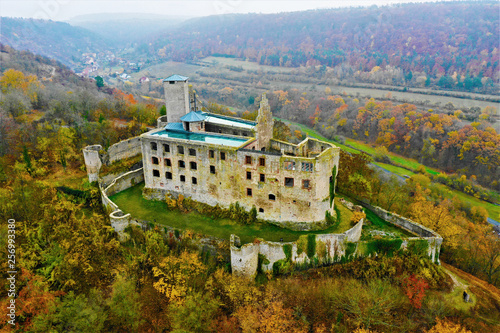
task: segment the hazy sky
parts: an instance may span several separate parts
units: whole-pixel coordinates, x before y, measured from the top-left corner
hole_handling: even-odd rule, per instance
[[[273,13],[287,11],[295,11],[322,8],[332,8],[350,6],[382,5],[387,4],[414,2],[425,2],[425,0],[343,0],[326,0],[298,1],[276,0],[265,1],[245,0],[186,0],[182,1],[166,0],[127,1],[119,0],[85,0],[0,0],[0,15],[12,17],[27,17],[47,19],[58,21],[68,20],[79,15],[97,13],[147,13],[169,15],[192,16],[203,16],[232,13],[247,13],[251,12],[264,13]]]

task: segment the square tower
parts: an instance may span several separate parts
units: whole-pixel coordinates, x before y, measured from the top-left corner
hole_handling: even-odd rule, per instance
[[[188,77],[183,76],[175,74],[163,80],[164,89],[165,95],[165,100],[167,120],[168,123],[181,122],[180,118],[190,112],[190,107],[189,95],[188,82]]]

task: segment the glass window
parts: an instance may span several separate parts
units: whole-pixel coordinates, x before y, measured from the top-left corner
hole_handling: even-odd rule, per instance
[[[247,180],[251,180],[252,178],[251,172],[249,171],[247,171],[246,174],[246,178]]]
[[[164,152],[170,152],[170,146],[167,144],[163,144]]]
[[[265,182],[265,174],[260,174],[260,182]]]
[[[302,188],[307,189],[311,188],[310,187],[310,180],[302,180]]]
[[[301,169],[302,171],[306,171],[311,172],[313,171],[313,163],[303,162],[302,161]]]
[[[285,161],[284,164],[284,169],[287,170],[291,171],[295,170],[295,162],[291,161]]]
[[[184,154],[184,147],[182,146],[177,146],[178,154]]]
[[[265,166],[265,158],[261,157],[260,159],[259,157],[259,165],[261,166]]]
[[[285,186],[288,187],[293,187],[294,185],[294,178],[290,178],[286,177],[285,180]]]
[[[245,156],[245,162],[246,164],[250,164],[252,163],[252,159],[251,156]]]
[[[152,150],[157,150],[157,143],[155,142],[151,142],[150,145]]]
[[[197,163],[195,162],[190,162],[190,169],[193,170],[197,170]]]
[[[189,150],[189,155],[192,156],[196,156],[196,150],[191,148]]]
[[[179,168],[185,168],[185,162],[183,160],[179,160],[178,163]]]

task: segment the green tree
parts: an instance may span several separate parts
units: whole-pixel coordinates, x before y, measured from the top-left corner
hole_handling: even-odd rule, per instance
[[[104,85],[104,81],[102,77],[101,76],[97,76],[95,79],[96,83],[96,85],[98,88],[102,88]]]

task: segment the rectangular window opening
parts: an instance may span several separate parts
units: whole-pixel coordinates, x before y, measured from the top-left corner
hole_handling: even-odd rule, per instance
[[[265,174],[260,174],[260,182],[265,182]]]
[[[245,163],[247,164],[251,164],[252,162],[252,157],[250,156],[245,156]]]
[[[152,164],[157,165],[159,164],[159,159],[156,157],[152,157]]]
[[[169,159],[164,159],[164,165],[168,167],[171,167],[171,160]]]
[[[310,187],[310,180],[302,180],[302,188],[305,189],[309,189]]]
[[[159,170],[155,170],[154,168],[153,173],[153,177],[160,177],[160,173]]]
[[[288,187],[293,187],[294,185],[294,178],[291,178],[285,177],[285,186]]]
[[[196,156],[196,150],[191,148],[189,150],[189,155],[192,156]]]
[[[260,159],[259,157],[259,165],[261,166],[265,166],[265,158],[261,157]]]
[[[151,150],[155,150],[156,152],[157,148],[157,144],[156,142],[152,142],[150,143],[151,149]]]
[[[196,177],[192,177],[192,184],[196,185],[197,183],[197,178]]]
[[[179,160],[178,163],[178,167],[181,168],[185,168],[185,162],[183,160]]]
[[[214,158],[215,157],[214,150],[209,150],[209,158]]]
[[[180,180],[181,182],[185,182],[186,180],[184,175],[180,175]]]
[[[172,173],[170,172],[166,172],[166,179],[171,180],[172,178]]]
[[[252,178],[251,172],[249,171],[247,171],[246,174],[246,178],[247,180],[251,180]]]
[[[163,144],[164,152],[170,152],[170,146],[167,144]]]
[[[220,158],[221,160],[225,160],[226,159],[226,155],[225,152],[220,152]]]
[[[195,162],[190,162],[190,169],[193,170],[197,170],[197,163]]]
[[[250,196],[251,198],[252,194],[252,189],[251,188],[247,188],[247,196]]]
[[[177,146],[178,154],[184,154],[184,147],[182,146]]]
[[[215,168],[215,166],[211,165],[210,168],[210,172],[211,174],[215,174],[216,173]]]

